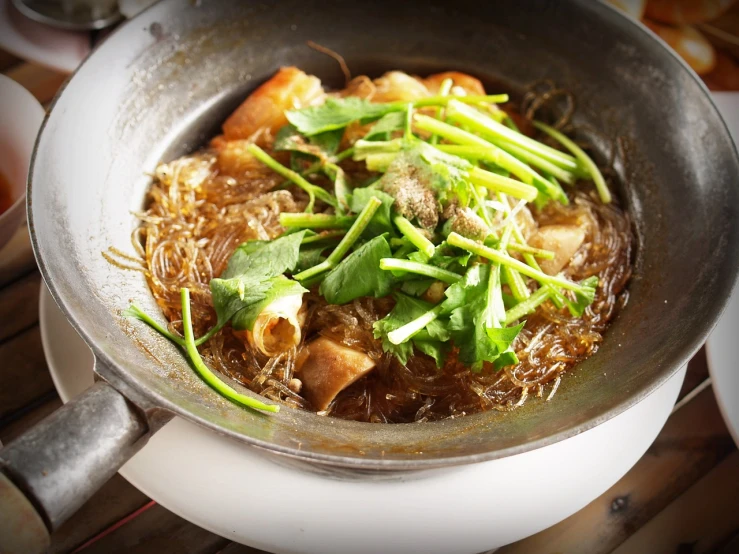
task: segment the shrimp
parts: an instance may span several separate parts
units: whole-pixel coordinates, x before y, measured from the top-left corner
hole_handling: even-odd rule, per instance
[[[318,78],[307,74],[294,67],[283,67],[271,78],[256,89],[230,116],[223,125],[223,133],[225,140],[251,139],[267,133],[272,135],[287,122],[284,112],[291,109],[298,109],[322,103],[325,99],[325,93]]]
[[[685,60],[697,74],[701,75],[711,72],[716,64],[716,54],[715,49],[702,33],[690,26],[684,25],[673,27],[646,20],[643,22],[657,34]]]
[[[430,92],[421,80],[399,71],[390,71],[379,78],[374,80],[376,90],[371,101],[378,102],[411,101],[430,96]]]
[[[646,17],[665,23],[676,25],[693,24],[709,21],[714,19],[730,8],[738,0],[648,0],[645,12]]]

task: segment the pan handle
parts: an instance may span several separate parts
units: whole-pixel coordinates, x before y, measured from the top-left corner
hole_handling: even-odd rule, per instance
[[[131,457],[145,444],[151,434],[146,415],[107,382],[101,380],[21,436],[0,450],[0,553],[23,553],[42,552],[49,544],[49,534],[54,531],[86,501]]]

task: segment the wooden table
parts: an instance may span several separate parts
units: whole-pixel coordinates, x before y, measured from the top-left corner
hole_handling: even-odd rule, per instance
[[[565,554],[636,553],[695,554],[704,553],[739,554],[739,454],[722,420],[713,395],[703,350],[691,362],[680,397],[664,429],[642,459],[613,487],[576,514],[557,525],[527,539],[500,549],[499,554]],[[17,235],[13,251],[0,250],[0,441],[7,443],[61,405],[44,360],[38,324],[38,298],[41,279],[31,254],[26,233]],[[159,554],[256,553],[255,549],[236,544],[193,525],[158,505],[117,474],[75,515],[53,535],[51,552],[119,553],[128,552]],[[65,77],[0,52],[0,69],[32,91],[43,104],[49,102]]]

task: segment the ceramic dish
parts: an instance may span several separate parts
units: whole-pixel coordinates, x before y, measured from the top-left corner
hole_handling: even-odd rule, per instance
[[[482,552],[527,537],[573,514],[608,489],[639,459],[657,435],[671,411],[686,371],[682,368],[660,389],[626,412],[597,427],[557,444],[508,458],[445,470],[428,471],[420,474],[369,475],[359,476],[294,462],[269,455],[176,417],[154,436],[145,447],[120,469],[120,474],[148,496],[185,519],[231,540],[276,553],[373,553],[377,552],[445,554]],[[40,324],[44,350],[54,384],[65,403],[93,384],[92,355],[42,285],[40,293]],[[266,512],[255,507],[266,499],[272,499]],[[435,507],[423,510],[423,518],[409,517],[423,506]],[[544,470],[548,467],[558,467],[555,479]],[[266,516],[279,509],[279,518]]]
[[[25,200],[26,182],[34,143],[45,114],[44,109],[34,97],[20,85],[4,75],[0,75],[0,145],[0,172],[10,188],[3,193],[9,193],[12,203],[9,208],[0,214],[0,249],[11,240],[25,216]]]
[[[739,286],[735,285],[733,295],[720,320],[706,343],[709,370],[713,383],[713,389],[725,421],[735,441],[739,446],[739,342],[736,337],[739,330]],[[714,99],[732,133],[735,142],[739,143],[739,93],[730,92],[713,93]]]

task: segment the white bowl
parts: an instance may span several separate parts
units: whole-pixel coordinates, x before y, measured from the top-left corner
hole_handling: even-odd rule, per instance
[[[584,507],[618,481],[646,451],[669,416],[685,374],[685,366],[647,398],[599,426],[549,446],[506,458],[448,469],[389,475],[370,473],[360,475],[275,457],[176,417],[166,425],[119,471],[128,481],[169,510],[194,523],[231,540],[279,554],[329,554],[390,552],[394,554],[476,554],[523,538],[555,524]],[[42,285],[40,300],[40,322],[43,347],[55,386],[65,403],[93,384],[92,355]]]
[[[35,140],[45,115],[44,109],[34,97],[20,85],[7,77],[0,75],[0,172],[10,185],[12,197],[14,201],[10,208],[0,215],[0,249],[10,240],[25,217],[25,204],[26,182]]]

